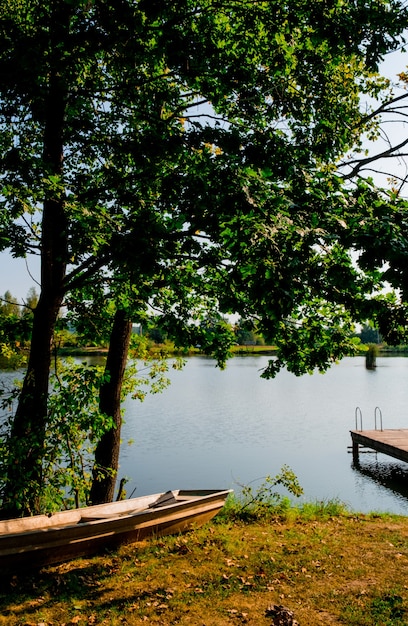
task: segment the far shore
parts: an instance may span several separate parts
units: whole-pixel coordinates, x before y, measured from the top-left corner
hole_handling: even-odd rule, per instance
[[[233,356],[258,355],[274,356],[277,352],[276,346],[270,345],[237,345],[232,347],[231,351]],[[202,356],[206,354],[198,348],[178,349],[166,344],[154,344],[151,348],[152,354],[157,354],[161,356]],[[59,356],[104,356],[108,353],[108,348],[102,347],[63,347],[58,350]],[[377,345],[378,356],[408,356],[408,346],[402,346],[394,347],[383,345]],[[349,356],[365,356],[369,345],[363,345],[356,355]]]

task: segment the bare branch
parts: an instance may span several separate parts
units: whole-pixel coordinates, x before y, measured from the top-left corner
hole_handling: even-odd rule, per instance
[[[41,288],[41,285],[39,281],[34,278],[29,268],[28,264],[27,257],[25,257],[25,263],[27,272],[30,277],[36,285]]]
[[[87,258],[84,262],[77,267],[70,273],[66,275],[64,282],[64,292],[67,292],[85,284],[89,277],[94,277],[97,270],[100,269],[107,264],[111,256],[111,252],[107,249],[106,252],[97,257],[91,256]]]
[[[349,180],[358,175],[365,166],[381,159],[400,157],[408,156],[408,153],[396,153],[402,148],[408,144],[408,138],[395,146],[391,146],[386,150],[380,153],[360,159],[353,159],[348,161],[344,161],[340,163],[339,167],[353,166],[351,172],[342,176],[344,180]]]
[[[369,114],[363,117],[362,122],[364,124],[374,118],[380,115],[391,111],[390,107],[394,104],[403,100],[408,99],[408,92],[382,103],[377,109],[375,109]]]

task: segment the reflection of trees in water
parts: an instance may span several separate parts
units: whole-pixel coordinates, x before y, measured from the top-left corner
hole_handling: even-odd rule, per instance
[[[380,461],[376,457],[362,463],[353,463],[351,466],[353,470],[362,475],[369,478],[378,484],[383,486],[400,495],[408,499],[408,464],[394,462]]]

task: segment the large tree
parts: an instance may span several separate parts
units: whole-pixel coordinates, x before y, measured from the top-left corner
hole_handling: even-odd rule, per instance
[[[371,117],[364,118],[359,108],[361,92],[375,95],[380,87],[372,73],[384,53],[397,47],[408,16],[398,1],[319,2],[183,1],[124,0],[113,3],[106,0],[7,0],[0,3],[0,142],[2,173],[0,247],[19,257],[35,252],[41,255],[41,293],[35,310],[29,363],[11,433],[3,507],[10,510],[37,511],[47,417],[48,382],[54,327],[66,295],[92,299],[93,289],[111,294],[124,319],[144,319],[149,308],[160,311],[163,326],[180,342],[199,341],[223,362],[230,342],[222,324],[204,326],[195,322],[212,310],[258,320],[260,329],[275,337],[281,354],[268,373],[287,362],[295,373],[326,365],[349,349],[347,331],[353,316],[358,318],[379,276],[368,266],[364,275],[353,264],[347,249],[354,237],[344,241],[343,215],[355,202],[355,189],[344,187],[332,164],[354,146]],[[359,193],[361,211],[366,208],[367,193]]]

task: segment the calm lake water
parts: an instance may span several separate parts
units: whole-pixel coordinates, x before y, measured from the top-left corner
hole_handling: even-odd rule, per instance
[[[190,357],[182,371],[170,370],[171,385],[162,394],[148,395],[143,403],[129,398],[125,403],[125,423],[122,433],[123,442],[119,475],[128,477],[127,494],[139,495],[176,488],[232,488],[239,491],[241,485],[251,484],[255,490],[267,475],[276,475],[284,463],[294,471],[305,492],[301,500],[323,500],[338,498],[357,511],[388,511],[408,515],[408,465],[379,454],[360,454],[361,469],[353,467],[352,456],[348,448],[351,444],[350,429],[355,429],[355,409],[360,406],[364,428],[374,428],[374,412],[376,407],[381,408],[383,428],[408,428],[408,358],[398,357],[377,358],[377,370],[367,371],[363,357],[346,358],[323,375],[318,373],[298,378],[284,370],[274,380],[266,381],[259,376],[269,357],[263,356],[246,356],[231,358],[225,371],[220,371],[210,358]],[[125,445],[132,438],[133,445]]]
[[[239,489],[239,485],[251,483],[256,490],[266,475],[276,475],[285,463],[296,473],[305,493],[302,499],[308,500],[337,498],[359,511],[387,511],[408,514],[408,464],[400,463],[380,454],[360,454],[361,469],[354,468],[348,447],[352,444],[349,431],[355,427],[355,409],[360,406],[363,418],[363,428],[374,428],[375,406],[381,409],[384,428],[408,427],[408,359],[401,357],[378,358],[376,371],[367,371],[363,357],[347,358],[324,374],[307,375],[299,378],[283,370],[276,379],[267,381],[260,378],[260,370],[267,364],[268,356],[247,356],[230,359],[226,371],[220,371],[211,359],[200,357],[189,358],[182,372],[170,370],[171,384],[163,393],[146,397],[144,402],[128,399],[125,404],[126,422],[123,431],[123,441],[134,439],[132,446],[123,446],[120,474],[131,478],[127,486],[128,496],[134,488],[137,495],[174,488],[230,488]]]

